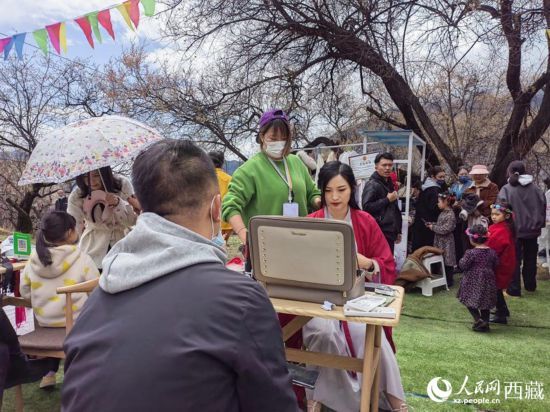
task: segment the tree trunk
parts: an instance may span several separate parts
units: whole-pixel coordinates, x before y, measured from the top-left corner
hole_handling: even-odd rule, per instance
[[[26,192],[22,200],[18,204],[10,198],[6,199],[6,202],[16,210],[18,214],[15,230],[20,232],[33,234],[33,225],[32,220],[30,216],[31,209],[35,199],[39,196],[39,192],[42,187],[42,184],[33,184],[31,190]]]

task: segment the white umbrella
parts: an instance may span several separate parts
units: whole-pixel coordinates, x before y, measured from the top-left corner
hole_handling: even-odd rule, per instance
[[[140,122],[120,116],[103,116],[69,124],[48,134],[38,142],[30,157],[18,185],[25,185],[35,183],[60,183],[74,178],[82,174],[107,166],[113,166],[133,158],[149,145],[162,139],[161,135],[155,130]]]

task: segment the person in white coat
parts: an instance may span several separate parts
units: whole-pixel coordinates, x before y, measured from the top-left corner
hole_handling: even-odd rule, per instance
[[[77,231],[81,237],[79,246],[81,250],[91,256],[98,268],[102,269],[102,260],[113,245],[124,237],[132,226],[136,223],[137,215],[132,205],[135,198],[132,186],[128,179],[119,175],[114,175],[110,167],[105,167],[80,176],[76,178],[77,186],[69,196],[67,212],[76,219]]]

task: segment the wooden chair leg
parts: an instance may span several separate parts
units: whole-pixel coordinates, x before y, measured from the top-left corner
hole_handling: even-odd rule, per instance
[[[24,410],[23,397],[22,385],[17,385],[15,388],[15,402],[16,412],[23,412]]]

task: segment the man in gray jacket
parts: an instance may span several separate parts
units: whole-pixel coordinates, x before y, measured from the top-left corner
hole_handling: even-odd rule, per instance
[[[214,168],[207,154],[188,141],[167,139],[153,145],[135,160],[132,175],[135,192],[143,210],[134,229],[111,250],[104,260],[100,286],[90,297],[65,343],[65,376],[62,394],[62,411],[274,411],[297,411],[297,404],[286,365],[281,330],[274,310],[264,290],[255,281],[224,267],[226,255],[219,243],[221,201]]]
[[[546,201],[544,194],[533,182],[534,180],[532,175],[527,174],[524,162],[519,160],[511,162],[508,168],[508,183],[500,191],[498,198],[510,203],[514,212],[514,219],[516,242],[516,255],[517,263],[513,278],[507,290],[507,294],[511,296],[521,296],[521,276],[523,276],[525,291],[534,292],[537,286],[536,277],[537,254],[538,250],[537,239],[541,234],[541,230],[545,225]]]

